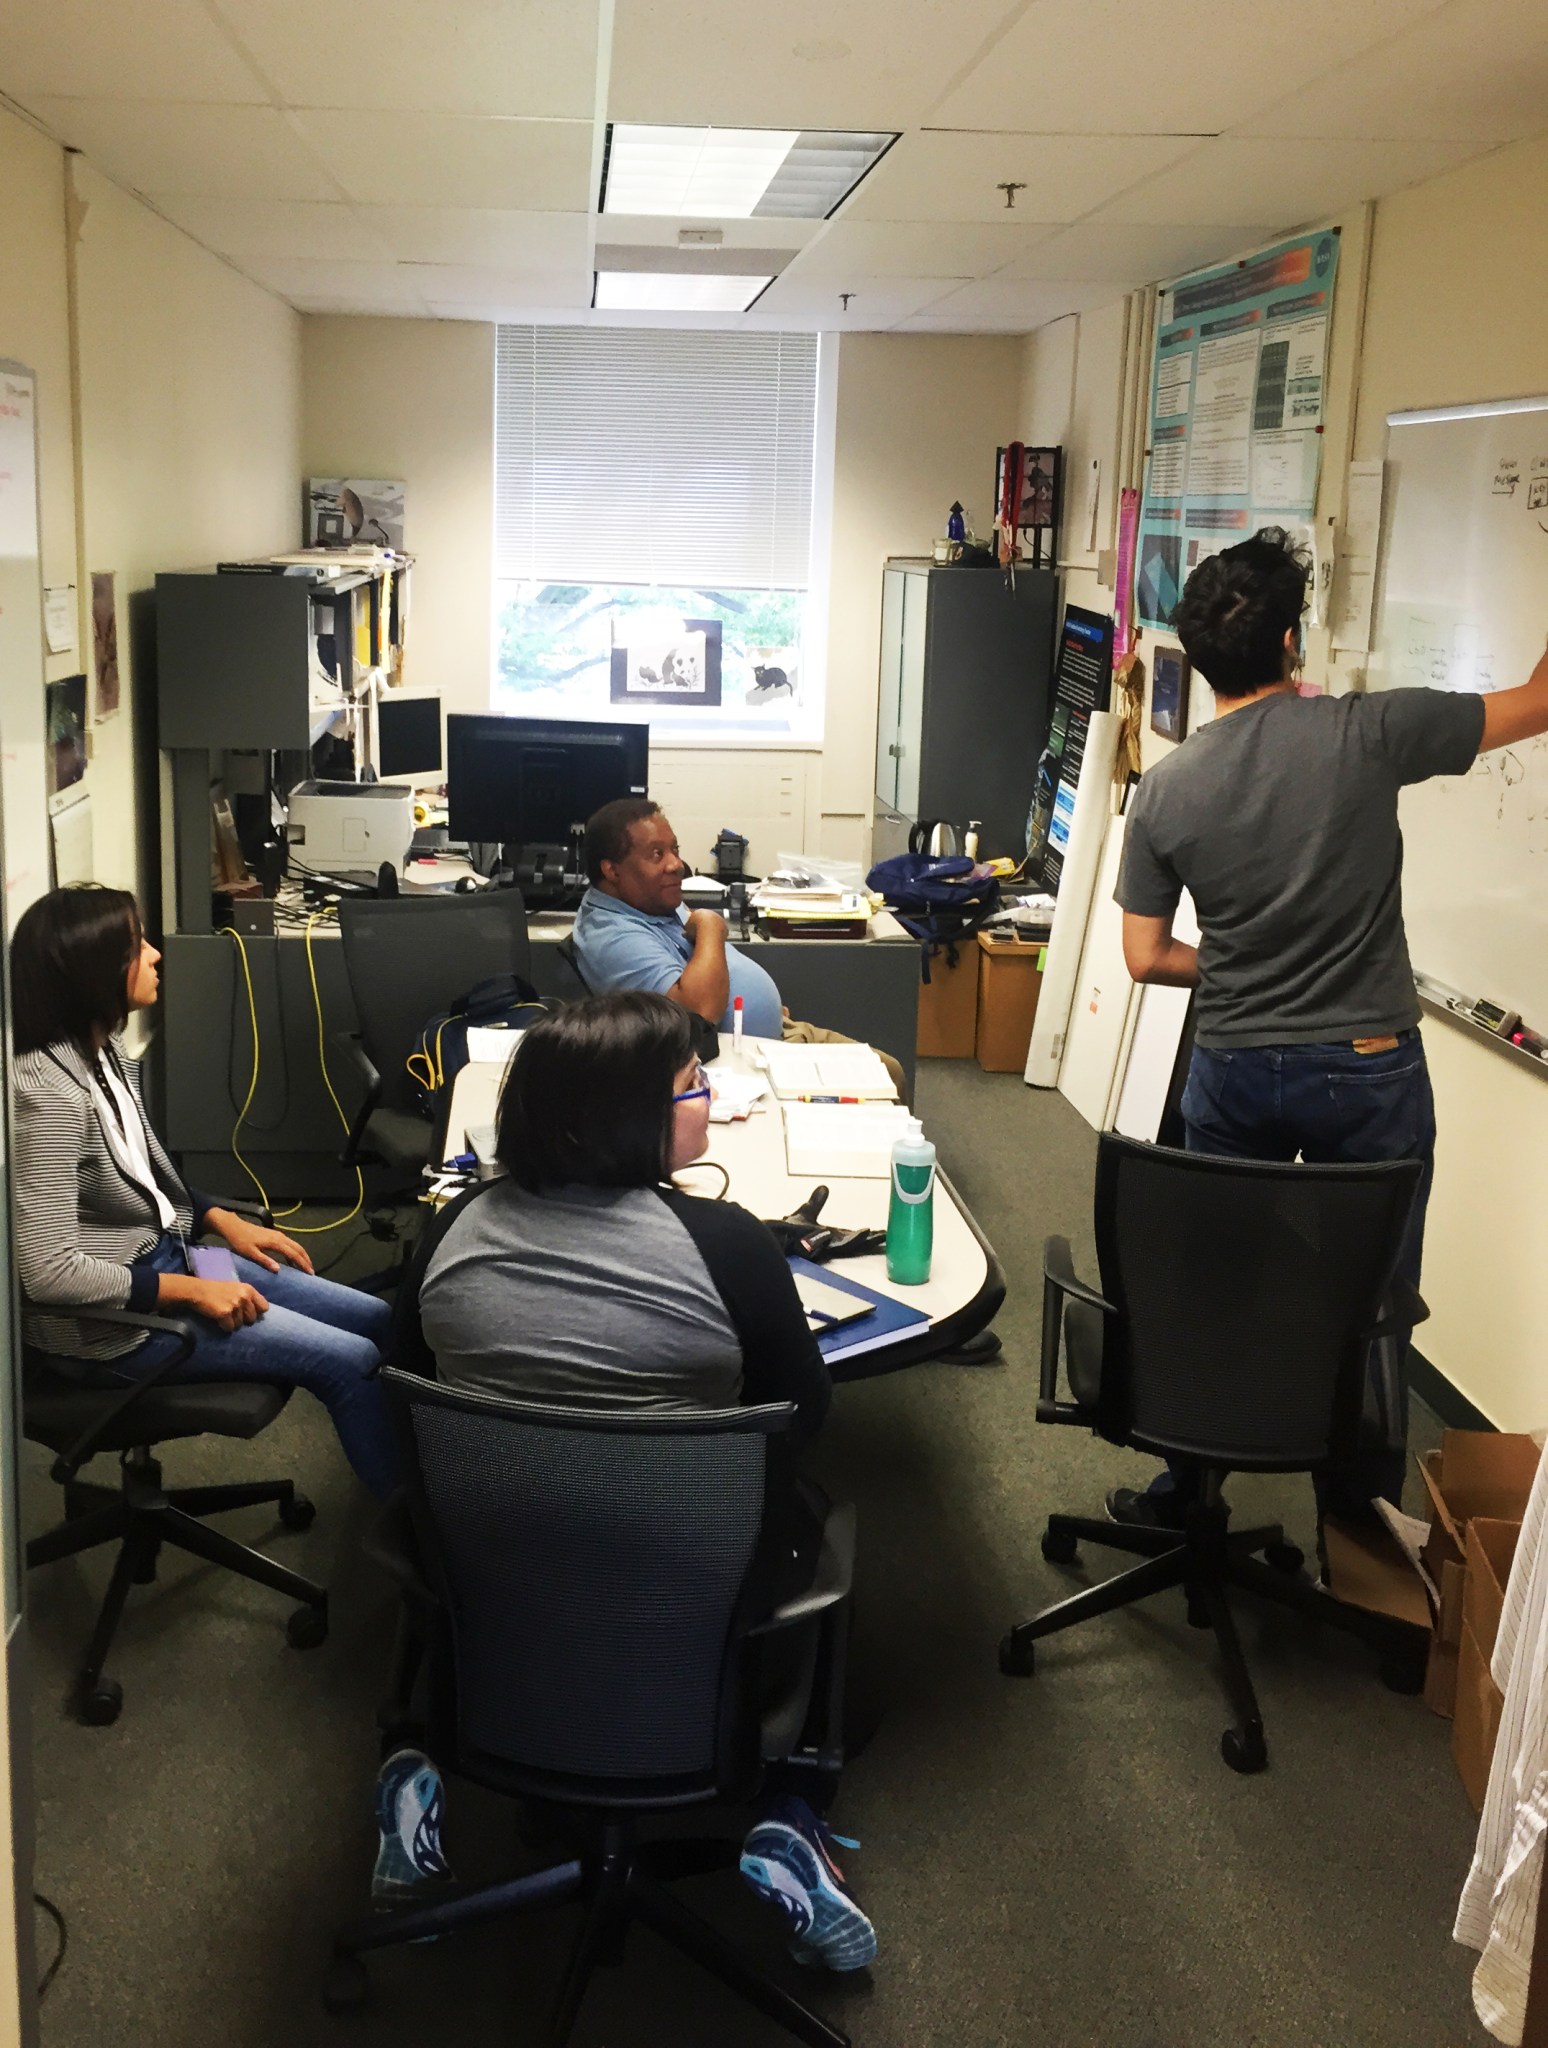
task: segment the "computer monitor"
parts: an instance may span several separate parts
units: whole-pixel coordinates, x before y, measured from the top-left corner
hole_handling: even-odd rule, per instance
[[[448,828],[453,839],[506,845],[569,847],[594,811],[611,800],[647,792],[649,727],[643,723],[598,723],[503,716],[453,714],[448,717]]]
[[[383,698],[377,706],[378,772],[383,777],[437,772],[442,768],[441,699],[437,697]]]

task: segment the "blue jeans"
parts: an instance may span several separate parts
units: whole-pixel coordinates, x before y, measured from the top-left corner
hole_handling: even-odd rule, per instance
[[[393,1311],[384,1300],[283,1265],[275,1274],[239,1256],[235,1260],[238,1277],[256,1287],[270,1306],[255,1322],[226,1333],[196,1314],[189,1318],[198,1334],[194,1351],[176,1378],[191,1382],[231,1379],[303,1387],[325,1404],[349,1463],[372,1493],[383,1499],[399,1481],[399,1456],[377,1371],[386,1351]],[[155,1332],[132,1354],[109,1361],[113,1370],[134,1378],[163,1361],[176,1350],[176,1338]],[[186,1272],[180,1239],[169,1233],[135,1264],[163,1273]]]
[[[1224,1050],[1195,1047],[1181,1106],[1189,1151],[1220,1156],[1315,1163],[1418,1159],[1424,1167],[1398,1265],[1399,1274],[1418,1288],[1426,1207],[1432,1182],[1436,1128],[1432,1093],[1420,1033],[1409,1029],[1388,1052],[1358,1053],[1350,1041]],[[1347,1463],[1314,1474],[1319,1510],[1368,1521],[1373,1496],[1400,1503],[1406,1462],[1406,1368],[1407,1334],[1394,1342],[1397,1404],[1388,1444],[1363,1446]],[[1175,1491],[1180,1470],[1159,1477],[1156,1491]]]

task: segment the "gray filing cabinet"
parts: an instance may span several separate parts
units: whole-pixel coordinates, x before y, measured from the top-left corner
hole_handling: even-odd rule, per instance
[[[1013,590],[1000,570],[941,567],[925,560],[894,559],[884,568],[876,786],[881,808],[914,819],[981,820],[981,854],[1022,856],[1038,758],[1046,742],[1051,710],[1057,582],[1053,571],[1017,568]]]

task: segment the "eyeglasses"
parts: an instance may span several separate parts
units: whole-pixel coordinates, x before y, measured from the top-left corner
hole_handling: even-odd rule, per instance
[[[672,1101],[674,1105],[699,1099],[711,1099],[712,1091],[706,1071],[701,1061],[696,1061],[694,1071],[696,1085],[687,1090],[673,1094]]]

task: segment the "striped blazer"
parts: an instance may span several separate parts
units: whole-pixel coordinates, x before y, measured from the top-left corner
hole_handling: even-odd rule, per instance
[[[14,1147],[13,1201],[15,1260],[26,1303],[22,1318],[24,1341],[48,1353],[99,1359],[118,1357],[143,1343],[143,1334],[107,1325],[71,1311],[102,1307],[154,1309],[159,1281],[153,1271],[131,1271],[131,1262],[154,1246],[162,1233],[152,1192],[129,1177],[115,1156],[94,1104],[87,1058],[72,1040],[13,1057]],[[147,1150],[157,1181],[176,1211],[178,1226],[191,1237],[209,1206],[189,1193],[144,1114],[138,1064],[115,1037],[102,1056],[115,1061],[144,1122]]]

